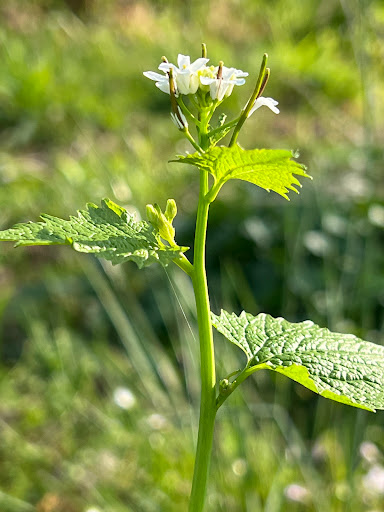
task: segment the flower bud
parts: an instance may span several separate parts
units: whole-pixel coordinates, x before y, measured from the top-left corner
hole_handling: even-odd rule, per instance
[[[166,209],[164,213],[164,214],[166,218],[171,223],[177,214],[177,208],[176,203],[174,199],[168,199],[167,202]]]
[[[146,213],[148,221],[155,227],[158,227],[159,219],[159,217],[158,212],[157,212],[152,204],[148,204],[147,206],[146,204]]]
[[[165,215],[161,210],[160,206],[155,203],[154,205],[148,204],[146,207],[146,212],[148,220],[154,228],[155,228],[162,239],[170,243],[171,245],[174,244],[175,231],[172,225],[172,221],[175,216],[177,212],[176,202],[172,199],[168,200]]]
[[[171,244],[171,245],[174,244],[175,233],[175,229],[173,228],[172,224],[167,221],[164,222],[162,218],[162,221],[159,226],[159,233],[161,237],[162,238]],[[163,216],[165,219],[164,215]]]

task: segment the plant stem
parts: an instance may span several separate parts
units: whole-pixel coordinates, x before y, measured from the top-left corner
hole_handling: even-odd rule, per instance
[[[201,153],[203,152],[202,148],[198,145],[189,131],[187,127],[183,127],[185,128],[182,130],[186,137],[192,145],[197,151]]]
[[[259,368],[254,366],[255,367],[246,367],[228,387],[224,393],[219,394],[216,400],[217,411],[226,400],[241,383],[252,374],[261,369],[265,369],[264,365]],[[234,374],[238,372],[233,372]]]
[[[235,119],[224,124],[214,129],[209,132],[209,136],[211,137],[217,133],[218,132],[226,128],[231,128],[237,124],[240,118],[240,116]]]
[[[261,93],[265,86],[269,76],[269,71],[266,67],[268,56],[265,52],[261,65],[259,74],[255,88],[246,106],[243,110],[240,116],[238,123],[233,132],[229,145],[230,148],[236,143],[239,133],[243,125],[248,117],[250,111],[256,100]],[[266,80],[264,81],[265,76],[266,76]]]
[[[204,506],[212,447],[214,426],[216,411],[216,383],[214,351],[209,299],[205,265],[205,249],[209,204],[205,198],[208,191],[208,173],[200,169],[200,187],[195,236],[193,272],[192,279],[195,295],[199,333],[200,354],[201,393],[199,429],[193,480],[189,508],[189,512],[201,512]],[[199,144],[205,150],[208,146],[207,128],[209,120],[208,115],[202,119],[201,130],[199,134]]]
[[[193,119],[194,123],[198,126],[200,125],[200,121],[194,116],[185,104],[182,98],[182,96],[179,96],[177,100],[180,107],[184,114],[189,116]]]
[[[193,266],[187,258],[182,254],[179,259],[173,261],[180,268],[188,275],[192,278],[193,272]]]

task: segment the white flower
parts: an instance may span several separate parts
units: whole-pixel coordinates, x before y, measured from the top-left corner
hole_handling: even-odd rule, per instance
[[[222,101],[224,97],[228,96],[232,93],[234,85],[243,85],[245,81],[244,77],[248,76],[248,73],[238,70],[234,68],[228,68],[222,65],[221,69],[222,75],[220,78],[217,78],[217,74],[219,73],[220,67],[215,68],[214,71],[215,76],[213,78],[206,76],[200,76],[200,80],[203,85],[209,85],[211,98],[214,100],[216,99]]]
[[[232,470],[235,475],[239,477],[241,477],[245,475],[247,471],[247,464],[244,458],[238,458],[233,462],[232,466]]]
[[[252,115],[256,110],[262,106],[266,106],[272,110],[275,114],[279,114],[280,110],[275,106],[278,105],[278,102],[272,98],[268,98],[260,97],[258,98],[257,98],[248,115],[248,117]]]
[[[373,443],[369,441],[365,441],[363,442],[362,442],[359,448],[360,454],[363,459],[370,464],[372,464],[376,462],[380,457],[380,451],[378,447]]]
[[[378,227],[384,227],[384,208],[382,205],[378,204],[373,204],[369,207],[368,212],[368,218],[371,223],[372,224]]]
[[[155,81],[155,85],[163,92],[170,94],[169,78],[168,74],[162,75],[158,73],[150,71],[145,71],[147,72],[143,72],[143,75],[148,78]]]
[[[120,408],[128,410],[135,406],[135,402],[136,404],[136,399],[132,392],[127,388],[122,387],[118,387],[114,390],[113,395],[113,400]]]
[[[181,130],[188,127],[188,123],[186,118],[182,112],[179,106],[177,106],[178,113],[171,112],[171,117],[175,125]]]
[[[159,70],[167,72],[172,68],[174,72],[175,79],[177,90],[180,94],[187,95],[196,93],[200,85],[198,72],[204,68],[209,59],[203,58],[199,58],[191,64],[189,56],[179,54],[177,60],[178,64],[177,68],[174,64],[164,62],[159,66]]]
[[[147,418],[147,422],[150,427],[155,430],[163,430],[167,425],[167,419],[163,416],[159,414],[155,413],[154,413]]]
[[[304,504],[308,504],[311,497],[310,491],[305,487],[299,484],[293,483],[284,488],[284,493],[287,499],[291,501]]]
[[[374,494],[384,496],[384,467],[380,465],[374,465],[363,478],[362,481],[363,486],[366,492],[370,494]]]

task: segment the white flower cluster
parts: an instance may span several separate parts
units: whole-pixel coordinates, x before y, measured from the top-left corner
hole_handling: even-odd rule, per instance
[[[244,85],[248,73],[238,69],[225,67],[221,62],[219,66],[207,66],[209,59],[203,57],[196,60],[192,63],[190,57],[179,53],[177,61],[177,66],[168,62],[162,62],[158,68],[163,74],[151,71],[147,71],[142,74],[148,78],[154,81],[156,86],[165,93],[170,94],[170,70],[172,70],[175,92],[175,96],[184,95],[196,94],[199,90],[204,93],[209,93],[212,100],[221,101],[232,93],[235,85]],[[255,101],[248,115],[248,117],[256,110],[262,106],[266,106],[276,114],[280,112],[277,107],[278,102],[272,98],[265,98],[260,95]],[[179,106],[171,114],[174,122],[179,129],[188,128],[188,123]]]
[[[162,91],[169,94],[170,93],[169,78],[169,72],[172,68],[176,89],[176,95],[185,95],[194,94],[200,89],[205,92],[209,91],[212,99],[221,101],[231,94],[235,85],[243,85],[248,74],[240,70],[223,66],[207,66],[209,59],[205,58],[200,58],[191,63],[190,57],[180,54],[178,54],[177,66],[171,63],[165,62],[161,63],[158,69],[165,74],[162,74],[150,71],[142,73],[148,78],[155,81],[155,85]]]

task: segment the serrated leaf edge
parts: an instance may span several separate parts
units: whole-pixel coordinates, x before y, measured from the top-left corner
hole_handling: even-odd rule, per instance
[[[277,366],[268,360],[262,361],[255,365],[251,365],[250,362],[255,356],[254,354],[248,354],[244,346],[237,342],[232,333],[230,340],[220,329],[219,332],[233,344],[239,347],[245,354],[247,358],[247,363],[243,370],[250,370],[249,374],[257,371],[261,369],[265,369],[279,373],[285,376],[325,398],[372,412],[376,412],[376,408],[367,406],[351,397],[348,396],[337,390],[332,391],[324,387],[323,389],[317,384],[310,375],[308,369],[303,365],[293,362],[288,365],[282,366]],[[227,318],[233,315],[238,319],[245,320],[249,326],[248,312],[242,311],[239,315],[229,313],[225,310],[221,309],[220,316],[211,312],[211,317],[212,325],[217,329],[216,319],[220,320],[221,315]],[[305,372],[305,379],[300,381],[292,376],[291,368],[296,368],[301,372]],[[317,326],[320,330],[325,329],[331,332],[326,328],[322,328],[318,326],[311,320],[307,320],[299,323],[308,327]],[[259,313],[256,317],[252,316],[254,320],[260,315],[265,320],[269,315],[265,313]],[[282,317],[272,317],[275,321],[280,322],[287,321]],[[351,337],[359,341],[364,341],[351,334],[345,334],[345,336]],[[311,385],[303,384],[304,381],[308,381]],[[335,334],[343,334],[341,333],[332,333]],[[262,348],[260,346],[259,352]]]

